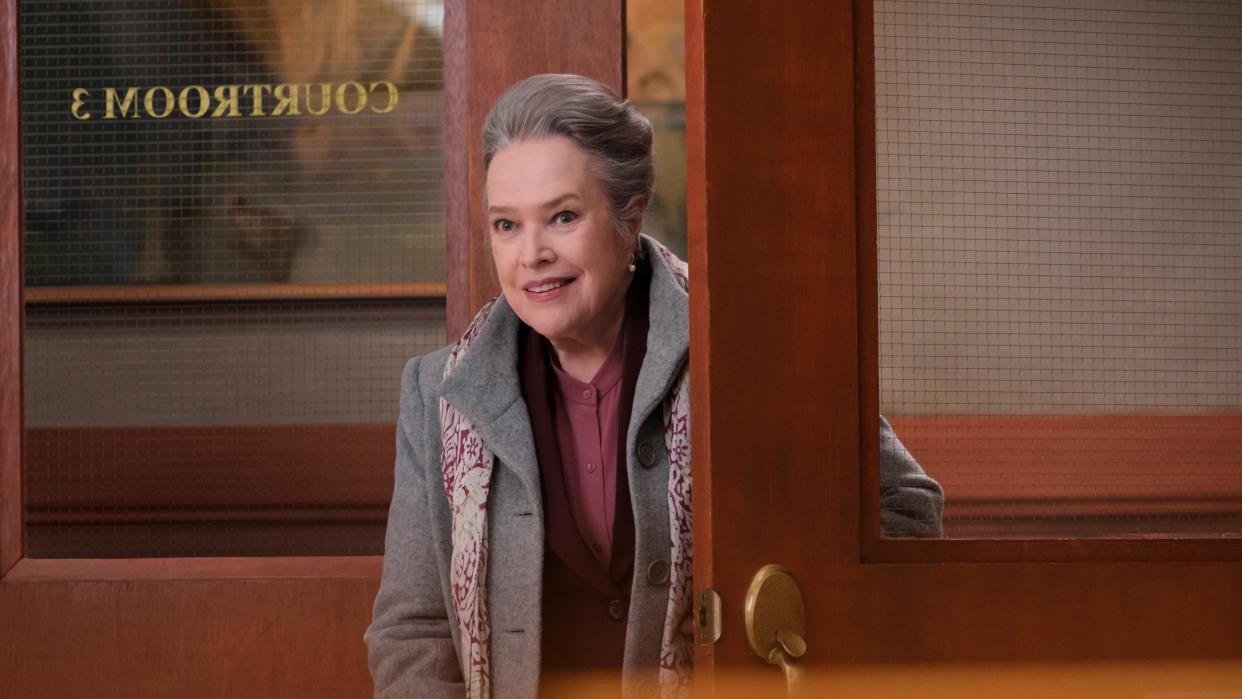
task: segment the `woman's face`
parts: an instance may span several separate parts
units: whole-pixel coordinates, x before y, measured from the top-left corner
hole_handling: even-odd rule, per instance
[[[487,217],[493,259],[504,296],[520,318],[560,349],[577,345],[608,351],[624,312],[624,296],[632,275],[628,268],[636,239],[624,240],[614,229],[606,193],[592,170],[589,155],[567,138],[557,136],[512,143],[495,154],[486,173]]]

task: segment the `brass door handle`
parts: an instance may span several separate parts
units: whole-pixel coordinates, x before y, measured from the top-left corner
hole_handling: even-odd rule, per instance
[[[760,569],[753,578],[746,597],[745,622],[748,640],[753,651],[766,662],[781,667],[785,678],[788,696],[793,697],[801,690],[801,669],[794,663],[806,653],[805,630],[805,606],[800,589],[788,570],[776,564],[769,564]]]

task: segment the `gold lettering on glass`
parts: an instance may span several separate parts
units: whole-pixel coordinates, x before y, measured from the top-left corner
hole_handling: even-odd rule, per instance
[[[160,86],[149,89],[144,96],[144,104],[147,114],[153,118],[160,119],[168,117],[176,107],[175,98],[171,90],[167,87]],[[155,101],[155,95],[162,92],[164,99],[164,107],[163,111],[156,112]]]
[[[240,85],[222,85],[216,87],[214,91],[214,96],[218,103],[211,115],[213,119],[224,116],[233,117],[240,116],[239,106],[239,99]]]
[[[396,86],[390,81],[384,80],[370,83],[370,90],[373,94],[378,86],[383,86],[386,90],[389,98],[387,105],[383,108],[378,110],[373,103],[371,108],[374,113],[389,113],[396,107],[398,100],[398,92]]]
[[[291,116],[295,116],[300,115],[298,100],[298,96],[296,86],[289,84],[277,84],[273,90],[273,95],[277,101],[271,116],[281,116],[287,114]]]
[[[127,118],[127,113],[133,107],[133,114],[128,116],[128,118],[140,118],[137,95],[138,95],[138,87],[131,87],[126,90],[123,98],[118,98],[116,89],[108,86],[105,90],[106,113],[104,119],[115,119],[117,109],[120,113],[120,118]]]
[[[182,114],[192,119],[202,118],[210,108],[210,95],[203,86],[191,85],[181,90],[178,97],[178,106]],[[198,94],[198,106],[196,110],[192,111],[189,103],[189,97],[192,92]]]
[[[243,86],[243,91],[250,93],[252,100],[252,105],[251,116],[265,116],[263,105],[263,90],[270,92],[271,87],[267,85],[257,85],[251,84]]]
[[[358,82],[350,82],[339,85],[336,92],[336,106],[338,111],[344,114],[351,115],[355,115],[359,113],[366,107],[367,101],[367,93],[364,87]],[[346,107],[346,90],[352,87],[357,97],[356,106],[351,110]]]
[[[89,120],[92,115],[88,112],[83,112],[82,109],[84,105],[83,99],[89,95],[89,91],[84,88],[76,88],[73,93],[73,103],[71,106],[71,112],[74,117],[79,120]]]
[[[316,109],[312,104],[311,96],[313,85],[305,85],[306,95],[304,100],[309,113],[314,116],[322,116],[329,112],[332,107],[332,86],[328,83],[320,83],[320,108]]]
[[[331,83],[300,84],[290,83],[205,86],[188,85],[175,92],[168,86],[104,88],[104,119],[141,119],[143,110],[151,118],[163,119],[177,114],[191,119],[233,117],[242,116],[243,99],[249,99],[249,116],[261,117],[302,116],[304,112],[313,116],[322,116],[334,109],[344,115],[358,115],[368,108],[372,113],[385,114],[395,111],[399,100],[399,89],[392,81],[383,80],[366,82],[352,81],[335,85]],[[70,109],[73,118],[84,121],[91,119],[91,91],[82,87],[72,90]],[[266,102],[269,96],[275,103]]]

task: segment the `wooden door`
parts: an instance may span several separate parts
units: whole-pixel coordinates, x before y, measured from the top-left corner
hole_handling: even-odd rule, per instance
[[[18,31],[19,0],[0,0],[0,259],[0,697],[364,697],[372,694],[363,637],[382,569],[379,556],[194,557],[85,559],[31,557],[26,530],[32,490],[22,477],[37,446],[23,428],[23,227]],[[477,216],[481,182],[478,133],[487,110],[506,85],[537,72],[578,72],[621,86],[623,17],[620,0],[593,3],[588,9],[562,0],[521,4],[447,0],[444,21],[445,106],[448,276],[446,285],[450,327],[461,327],[485,297],[490,274],[476,245],[483,228]],[[389,453],[383,473],[391,475],[392,426],[379,425],[363,449]],[[86,181],[86,194],[101,200],[110,189],[107,172]],[[116,464],[117,454],[79,454],[84,461]],[[346,17],[362,3],[326,3]],[[353,477],[341,486],[358,497],[365,489]],[[64,484],[44,484],[43,492],[64,495]],[[386,509],[387,491],[371,505]],[[132,463],[111,470],[122,479]],[[284,453],[278,438],[265,446]],[[305,431],[286,438],[305,440]],[[237,463],[220,463],[225,473]],[[156,458],[169,459],[167,448]]]
[[[694,469],[695,587],[715,589],[723,603],[722,637],[715,645],[698,646],[696,676],[708,687],[719,672],[764,667],[748,648],[741,609],[752,576],[766,563],[782,564],[798,579],[807,601],[805,668],[813,675],[864,663],[1043,661],[1237,660],[1242,651],[1242,542],[1236,539],[1124,540],[881,540],[879,533],[875,147],[871,1],[865,0],[770,5],[690,0],[687,4],[687,108],[691,290],[691,347]]]

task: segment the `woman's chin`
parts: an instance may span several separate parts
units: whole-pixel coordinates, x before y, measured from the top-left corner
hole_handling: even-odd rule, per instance
[[[545,324],[530,325],[534,330],[542,336],[546,338],[556,346],[562,338],[567,337],[568,334],[565,328],[558,324]]]
[[[528,305],[518,310],[518,317],[540,335],[551,340],[564,336],[567,332],[569,327],[560,314],[551,313],[545,308],[533,308]]]

